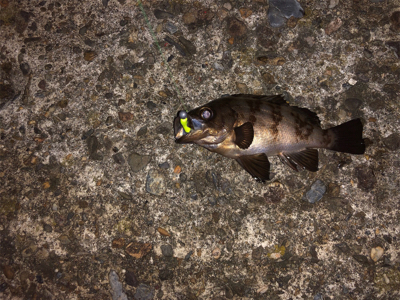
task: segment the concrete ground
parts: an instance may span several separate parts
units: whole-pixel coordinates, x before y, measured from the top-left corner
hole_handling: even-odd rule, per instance
[[[299,2],[304,11],[291,7],[287,18],[279,16],[279,1],[256,0],[242,1],[143,1],[143,11],[135,0],[42,0],[23,1],[0,0],[0,299],[362,299],[398,299],[400,292],[400,175],[400,1],[380,0],[303,0]],[[275,157],[270,157],[272,180],[259,184],[234,161],[194,145],[179,145],[174,142],[173,120],[179,110],[196,108],[223,94],[283,94],[290,104],[310,109],[320,117],[322,128],[329,128],[355,118],[362,118],[367,147],[364,156],[319,150],[319,172],[294,172]],[[310,190],[317,191],[310,204]]]

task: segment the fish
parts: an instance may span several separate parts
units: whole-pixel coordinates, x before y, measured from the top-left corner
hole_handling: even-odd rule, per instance
[[[248,172],[255,180],[263,182],[270,179],[270,167],[269,156],[278,156],[283,163],[295,171],[300,171],[304,169],[314,172],[318,171],[318,148],[353,154],[365,154],[365,142],[363,138],[363,124],[359,118],[348,121],[340,125],[326,129],[322,129],[318,115],[308,109],[290,105],[284,99],[282,95],[262,95],[236,94],[221,97],[188,112],[180,111],[174,119],[173,125],[175,142],[179,144],[196,144],[208,150],[236,160],[242,168]],[[186,123],[181,122],[183,114]]]

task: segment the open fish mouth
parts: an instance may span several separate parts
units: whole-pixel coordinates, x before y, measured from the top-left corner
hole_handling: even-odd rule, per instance
[[[180,118],[177,116],[174,120],[174,132],[175,142],[180,144],[185,143],[194,143],[208,136],[208,134],[207,130],[203,130],[202,128],[197,128],[194,123],[199,123],[197,122],[192,122],[192,121],[188,116],[188,124],[187,126],[191,129],[189,133],[185,132],[184,128],[180,122]]]

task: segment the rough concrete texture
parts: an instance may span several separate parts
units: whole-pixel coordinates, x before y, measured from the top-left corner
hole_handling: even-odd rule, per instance
[[[163,61],[136,0],[56,1],[42,0],[22,1],[0,0],[0,266],[0,299],[289,299],[398,299],[400,287],[399,193],[400,183],[400,106],[400,7],[398,1],[356,0],[299,1],[305,13],[301,19],[291,18],[280,27],[271,27],[268,21],[268,1],[144,1],[143,6],[164,55]],[[174,144],[172,121],[181,108],[194,108],[222,95],[235,93],[283,94],[290,104],[308,108],[317,113],[324,129],[358,117],[362,118],[368,146],[365,155],[349,155],[320,150],[320,171],[296,173],[271,157],[272,180],[264,184],[256,182],[234,161],[192,145]],[[326,187],[320,200],[312,204],[304,197],[316,181]]]

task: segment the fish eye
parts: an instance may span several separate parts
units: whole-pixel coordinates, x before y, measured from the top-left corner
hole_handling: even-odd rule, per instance
[[[207,120],[211,118],[212,114],[210,110],[208,109],[204,109],[201,113],[201,115],[202,119]]]

